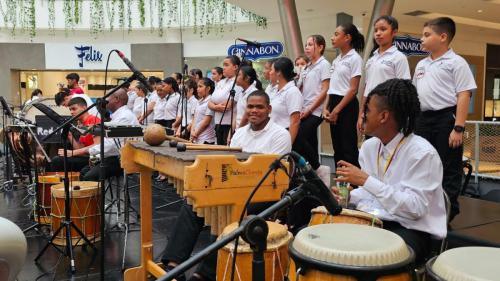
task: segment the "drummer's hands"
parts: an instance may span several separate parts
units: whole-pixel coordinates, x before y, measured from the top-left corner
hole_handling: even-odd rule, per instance
[[[64,149],[59,149],[58,151],[58,155],[62,157],[64,157]],[[67,150],[67,153],[68,157],[72,157],[73,155],[73,150]]]
[[[337,178],[335,178],[335,181],[342,182],[348,182],[353,185],[359,186],[363,186],[368,178],[369,175],[357,167],[345,161],[342,160],[337,163],[337,168],[336,172]]]

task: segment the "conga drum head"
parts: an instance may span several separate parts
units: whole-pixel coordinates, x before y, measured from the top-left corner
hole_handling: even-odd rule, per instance
[[[69,189],[70,193],[70,198],[78,198],[96,196],[98,193],[98,182],[90,181],[73,181],[70,185]],[[52,196],[55,198],[65,198],[64,183],[60,183],[52,187]]]
[[[313,270],[340,275],[350,276],[364,280],[376,280],[378,277],[408,273],[412,271],[414,256],[413,251],[406,244],[403,239],[396,234],[383,229],[363,225],[338,223],[340,224],[323,224],[311,226],[303,229],[298,233],[289,247],[289,252],[297,267],[307,274],[308,270]]]
[[[264,253],[265,269],[265,280],[283,280],[286,275],[289,262],[288,250],[288,243],[292,237],[292,235],[285,226],[272,222],[266,222],[269,228],[269,232],[267,238],[267,248]],[[236,261],[235,280],[252,280],[252,262],[253,254],[249,244],[248,244],[240,238],[238,242],[238,251]],[[235,243],[231,242],[218,251],[217,278],[218,281],[225,281],[230,280],[233,260],[233,254]],[[226,236],[239,226],[236,222],[225,227],[218,239]]]
[[[461,247],[448,250],[440,254],[439,256],[432,259],[426,265],[427,272],[430,277],[435,280],[471,281],[500,280],[500,248],[486,247]]]
[[[332,223],[338,223],[361,224],[374,226],[382,228],[383,222],[374,215],[372,214],[357,210],[343,208],[341,213],[339,215],[333,216],[330,214],[324,206],[320,206],[311,210],[311,221],[309,225],[325,224]]]

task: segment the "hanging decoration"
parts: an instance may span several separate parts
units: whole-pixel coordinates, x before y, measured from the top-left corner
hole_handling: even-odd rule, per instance
[[[77,28],[82,29],[89,28],[92,36],[96,38],[106,30],[113,31],[116,23],[116,14],[119,28],[131,32],[135,21],[139,23],[141,27],[145,27],[147,18],[149,18],[149,25],[151,32],[156,31],[160,37],[165,36],[165,28],[192,28],[194,33],[203,37],[213,32],[217,34],[224,32],[224,28],[228,27],[231,31],[238,22],[248,21],[253,22],[260,28],[267,28],[267,19],[249,11],[242,9],[223,0],[91,0],[66,0],[62,1],[46,0],[47,5],[37,5],[37,0],[0,0],[0,13],[5,29],[10,30],[11,36],[16,36],[16,30],[33,38],[37,35],[37,9],[47,9],[48,19],[48,28],[51,34],[55,34],[56,26],[56,15],[62,13],[64,20],[64,29],[66,37]],[[89,27],[83,26],[85,17],[89,19]],[[145,13],[148,5],[148,13]]]

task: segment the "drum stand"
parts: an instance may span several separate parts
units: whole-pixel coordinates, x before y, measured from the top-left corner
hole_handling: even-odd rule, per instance
[[[63,127],[61,137],[62,138],[64,155],[63,161],[64,165],[64,179],[65,207],[65,216],[61,223],[59,227],[50,238],[48,242],[45,246],[40,252],[35,259],[35,262],[38,262],[39,258],[42,256],[49,246],[52,246],[58,250],[57,246],[52,242],[56,239],[58,234],[64,229],[65,231],[65,243],[66,251],[63,253],[70,258],[70,267],[71,273],[75,273],[76,271],[71,234],[71,230],[75,230],[77,233],[80,239],[83,239],[87,245],[91,246],[95,251],[98,251],[96,247],[74,223],[71,219],[71,209],[69,185],[67,156],[68,144],[69,123]],[[100,242],[104,244],[104,241]]]
[[[0,187],[0,191],[10,191],[13,189],[12,168],[12,161],[10,149],[11,149],[10,144],[10,139],[9,139],[6,125],[9,109],[5,108],[5,106],[1,106],[3,107],[2,114],[2,123],[4,135],[3,138],[5,166],[4,177],[5,175],[4,181]]]

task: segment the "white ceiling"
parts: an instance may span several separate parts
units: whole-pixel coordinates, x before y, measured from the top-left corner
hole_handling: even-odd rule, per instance
[[[461,24],[456,20],[459,24],[459,30],[463,32],[486,32],[492,35],[500,36],[500,0],[396,0],[393,15],[400,21],[400,30],[420,32],[422,24],[428,19],[421,17],[416,17],[403,14],[418,10],[475,20],[471,21],[467,24]],[[352,15],[356,18],[363,18],[365,23],[369,18],[373,8],[374,0],[296,0],[297,11],[302,25],[307,24],[307,19],[316,19],[320,18],[324,20],[326,26],[335,21],[335,15],[339,12],[344,12]],[[232,3],[261,15],[267,17],[270,22],[280,21],[277,0],[229,0],[228,2]],[[484,21],[487,23],[483,27],[480,21]],[[486,25],[489,21],[495,24],[490,24],[490,28]]]

